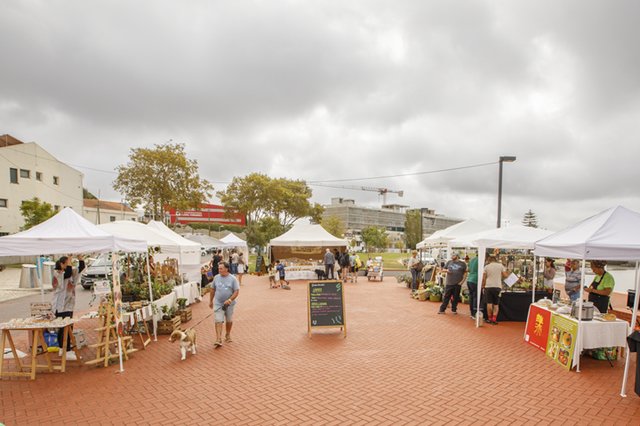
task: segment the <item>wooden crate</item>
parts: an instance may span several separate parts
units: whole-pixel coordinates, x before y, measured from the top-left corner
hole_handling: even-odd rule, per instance
[[[186,307],[184,308],[186,309],[177,311],[177,315],[179,315],[182,323],[186,323],[192,319],[192,308],[190,307]]]
[[[176,329],[180,327],[181,323],[181,316],[176,316],[169,320],[162,320],[158,321],[157,326],[157,334],[170,334]]]

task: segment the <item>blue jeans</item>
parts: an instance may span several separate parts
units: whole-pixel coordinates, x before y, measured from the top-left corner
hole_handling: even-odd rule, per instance
[[[411,268],[412,281],[411,288],[413,290],[417,290],[418,287],[417,284],[418,271],[415,269]]]
[[[579,300],[580,292],[578,291],[570,295],[570,298],[571,302],[577,301]]]

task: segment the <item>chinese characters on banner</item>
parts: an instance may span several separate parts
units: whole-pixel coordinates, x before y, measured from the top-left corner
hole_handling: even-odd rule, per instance
[[[572,361],[575,349],[575,344],[577,336],[577,322],[559,315],[553,314],[551,320],[551,327],[548,340],[547,349],[547,355],[569,371],[572,366]]]
[[[546,351],[549,334],[551,319],[551,312],[545,309],[543,309],[535,305],[530,305],[529,315],[526,328],[525,341],[544,352]]]

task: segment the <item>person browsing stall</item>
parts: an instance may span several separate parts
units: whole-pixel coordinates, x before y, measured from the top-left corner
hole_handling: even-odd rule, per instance
[[[82,256],[78,256],[78,268],[73,268],[71,257],[66,256],[62,256],[55,264],[52,282],[53,291],[52,306],[52,310],[57,318],[72,318],[75,306],[76,296],[75,290],[80,278],[80,273],[85,269],[85,263]],[[67,336],[66,348],[67,354],[67,360],[76,360],[75,353],[71,351],[71,347],[70,336]],[[66,342],[62,342],[63,338],[63,329],[58,329],[58,340],[60,347],[60,353],[63,349]]]
[[[233,324],[233,315],[237,298],[239,294],[239,284],[235,276],[230,273],[230,265],[226,262],[220,262],[218,266],[219,268],[219,274],[215,276],[212,285],[212,292],[210,292],[210,308],[213,308],[215,325],[216,339],[214,345],[216,348],[222,346],[222,327],[224,323],[226,330],[225,338],[225,342],[231,343],[231,332]]]
[[[565,272],[565,291],[570,298],[571,301],[573,302],[578,300],[580,295],[580,284],[582,272],[579,265],[579,260],[574,259],[569,262],[570,270]]]
[[[488,263],[484,268],[482,283],[482,289],[483,289],[487,305],[487,314],[488,318],[487,322],[494,325],[497,325],[497,318],[499,311],[500,294],[502,289],[502,280],[508,276],[509,274],[505,267],[499,262],[495,256],[488,256]]]
[[[606,262],[595,260],[590,262],[591,268],[595,275],[594,279],[590,286],[583,288],[585,292],[589,293],[589,301],[593,302],[600,312],[604,314],[608,312],[608,310],[610,299],[610,294],[612,293],[615,286],[615,281],[612,275],[605,270]]]
[[[467,279],[467,265],[459,259],[458,253],[454,252],[452,255],[451,260],[445,265],[444,272],[446,272],[446,285],[442,303],[439,310],[438,314],[444,314],[448,306],[450,299],[451,301],[451,309],[453,314],[457,314],[457,309],[462,283]]]

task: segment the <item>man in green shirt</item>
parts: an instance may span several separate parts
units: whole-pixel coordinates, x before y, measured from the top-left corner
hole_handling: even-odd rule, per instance
[[[470,315],[472,319],[474,319],[477,311],[477,295],[478,273],[478,260],[477,256],[472,256],[468,262],[468,269],[467,284],[469,296],[470,308]]]

